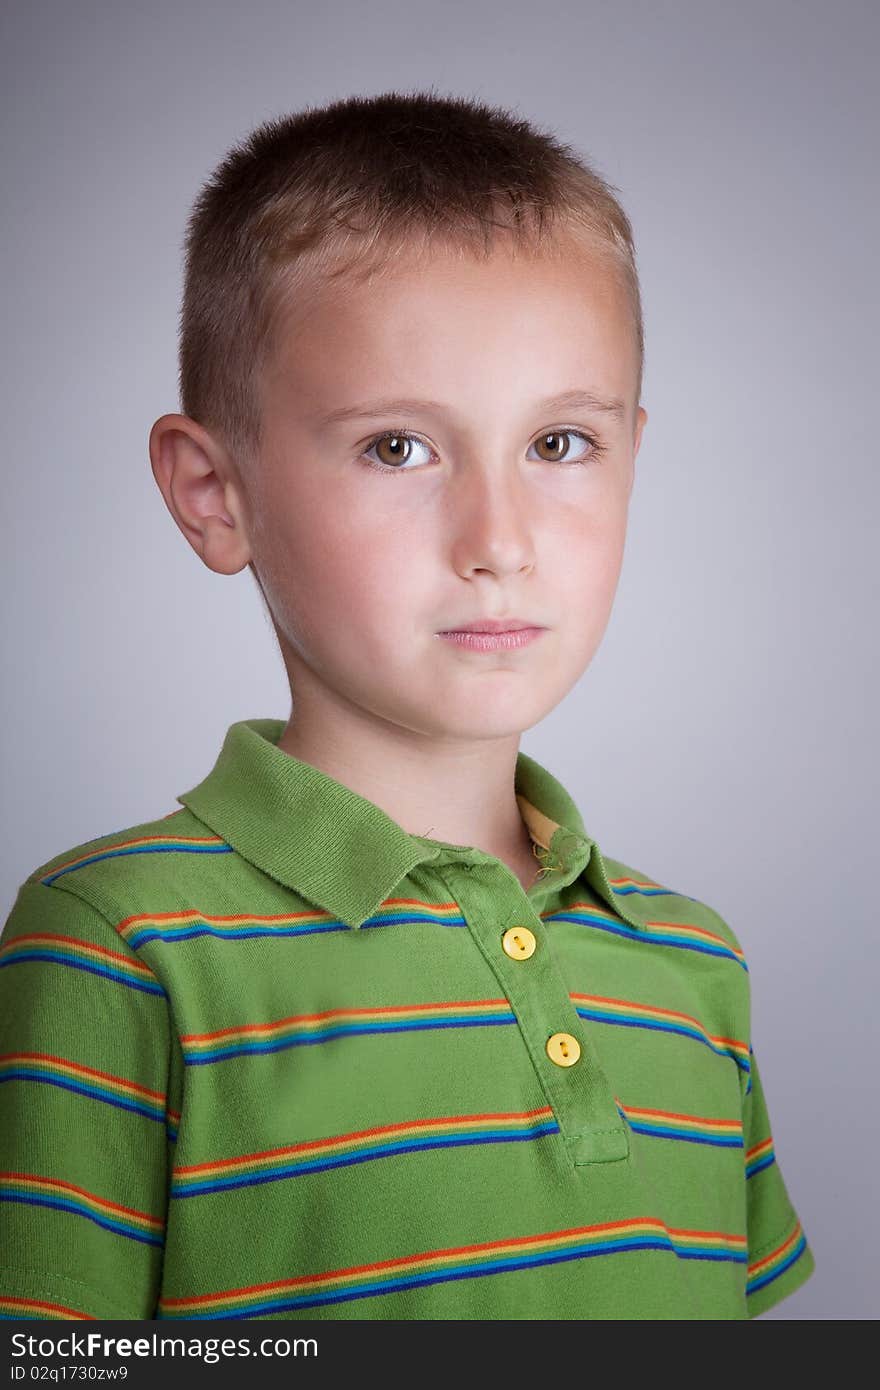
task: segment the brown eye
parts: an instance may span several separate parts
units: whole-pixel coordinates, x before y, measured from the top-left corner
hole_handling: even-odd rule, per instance
[[[387,435],[380,439],[374,446],[380,462],[392,466],[405,462],[408,457],[412,441],[407,436],[399,435]]]
[[[564,433],[548,433],[536,440],[536,447],[540,450],[546,448],[546,452],[540,455],[550,461],[554,461],[564,457],[568,451],[568,444]]]
[[[584,462],[590,455],[595,455],[600,452],[596,442],[581,431],[571,430],[546,432],[535,441],[532,447],[538,450],[542,461],[578,463]],[[572,438],[582,441],[581,453],[572,453],[569,441]]]
[[[411,462],[414,450],[421,448],[430,456],[432,452],[426,444],[418,438],[403,431],[391,431],[374,438],[362,456],[369,466],[387,472],[415,471],[412,467],[403,467]],[[415,460],[416,465],[420,462],[416,453]]]

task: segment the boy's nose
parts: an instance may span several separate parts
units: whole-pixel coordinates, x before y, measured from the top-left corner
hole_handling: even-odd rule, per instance
[[[534,507],[524,481],[515,470],[476,468],[467,479],[459,482],[452,506],[453,559],[457,571],[465,574],[475,569],[491,571],[498,574],[515,573],[534,564]]]

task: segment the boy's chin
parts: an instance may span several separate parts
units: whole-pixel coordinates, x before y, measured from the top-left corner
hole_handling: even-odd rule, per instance
[[[512,702],[508,708],[501,708],[488,697],[483,708],[479,699],[467,701],[467,707],[431,711],[415,717],[408,727],[419,730],[426,738],[437,741],[476,743],[516,738],[542,720],[554,706],[548,704],[537,707],[534,702]]]

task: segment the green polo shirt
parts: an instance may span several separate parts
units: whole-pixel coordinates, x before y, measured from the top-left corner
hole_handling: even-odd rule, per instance
[[[504,863],[480,850],[409,834],[374,803],[276,746],[284,722],[256,718],[231,725],[213,771],[167,816],[82,843],[41,866],[22,884],[0,941],[0,1312],[5,1318],[248,1319],[741,1319],[758,1314],[801,1286],[814,1259],[780,1173],[752,1043],[748,965],[733,930],[707,905],[599,852],[564,786],[523,752],[517,758],[514,791],[544,868],[528,892]]]

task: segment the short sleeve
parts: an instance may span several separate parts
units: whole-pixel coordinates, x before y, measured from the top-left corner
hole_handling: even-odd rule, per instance
[[[790,1200],[775,1152],[766,1100],[755,1054],[750,1050],[749,1084],[743,1102],[743,1136],[745,1156],[748,1252],[748,1269],[746,1291],[747,1317],[756,1317],[798,1289],[814,1271],[814,1258],[798,1216]]]
[[[0,1318],[151,1319],[158,1299],[167,1205],[168,1146],[175,1116],[167,1108],[170,1038],[168,1004],[162,985],[99,911],[69,889],[48,885],[33,876],[22,885],[0,939]]]

